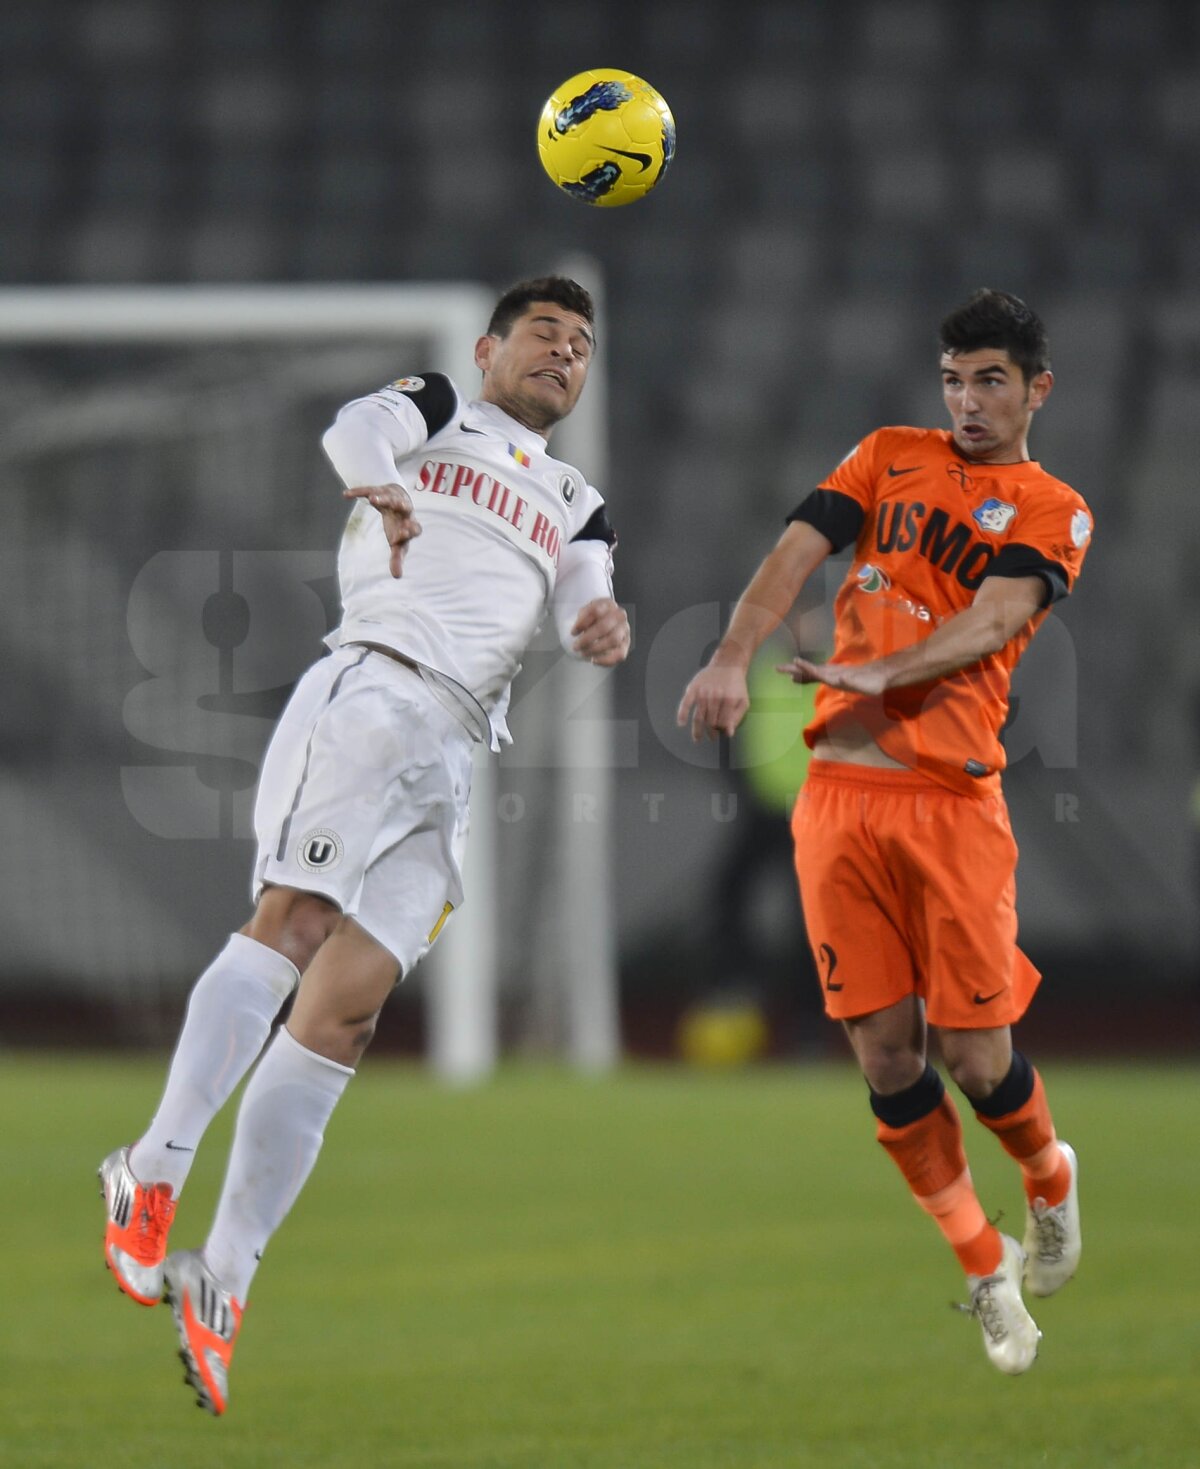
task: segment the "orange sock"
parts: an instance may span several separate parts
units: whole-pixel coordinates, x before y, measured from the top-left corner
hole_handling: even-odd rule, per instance
[[[1002,1254],[1002,1243],[998,1232],[987,1220],[972,1184],[968,1168],[948,1187],[929,1197],[915,1197],[919,1206],[931,1215],[954,1250],[965,1272],[977,1276],[989,1275],[999,1267]]]
[[[996,1135],[1004,1148],[1020,1165],[1026,1195],[1030,1202],[1039,1198],[1052,1207],[1064,1201],[1070,1186],[1070,1167],[1058,1145],[1041,1077],[1034,1069],[1032,1093],[1024,1104],[1011,1113],[998,1117],[991,1117],[977,1111],[976,1118]]]
[[[933,1217],[966,1273],[979,1276],[992,1273],[1001,1262],[1002,1246],[999,1234],[987,1220],[973,1188],[963,1147],[961,1122],[950,1097],[943,1095],[937,1106],[922,1118],[897,1128],[878,1120],[876,1136],[903,1174],[918,1205]]]

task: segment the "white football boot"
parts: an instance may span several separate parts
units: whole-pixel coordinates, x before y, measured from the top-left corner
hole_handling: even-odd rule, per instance
[[[1061,1204],[1052,1207],[1039,1197],[1027,1205],[1026,1226],[1023,1243],[1026,1256],[1024,1284],[1029,1293],[1038,1297],[1050,1296],[1074,1276],[1081,1254],[1081,1228],[1078,1198],[1078,1168],[1076,1154],[1070,1145],[1060,1141],[1059,1146],[1069,1163],[1071,1175],[1070,1189]]]
[[[992,1364],[1006,1374],[1015,1375],[1027,1371],[1036,1359],[1041,1333],[1025,1306],[1021,1294],[1021,1283],[1025,1257],[1022,1249],[1015,1239],[1001,1233],[1003,1253],[997,1269],[987,1276],[966,1276],[971,1302],[963,1308],[980,1322],[985,1349]]]

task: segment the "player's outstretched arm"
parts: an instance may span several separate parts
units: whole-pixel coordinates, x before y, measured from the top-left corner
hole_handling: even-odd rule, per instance
[[[421,525],[416,519],[412,501],[406,489],[398,483],[350,487],[343,492],[345,498],[365,499],[380,512],[390,549],[390,568],[393,578],[399,578],[402,574],[404,559],[409,542],[421,534]]]
[[[884,658],[860,664],[814,663],[799,657],[777,668],[798,683],[820,683],[875,697],[890,689],[933,680],[959,671],[1000,650],[1044,606],[1046,586],[1039,576],[1008,578],[998,576],[984,579],[971,606],[949,617],[925,639]]]
[[[833,547],[827,537],[806,522],[792,522],[760,566],[736,606],[727,631],[707,665],[688,683],[676,714],[680,727],[691,723],[692,739],[698,741],[706,734],[714,740],[719,734],[733,735],[750,705],[745,676],[756,650],[778,628],[791,609],[809,576],[828,556]]]

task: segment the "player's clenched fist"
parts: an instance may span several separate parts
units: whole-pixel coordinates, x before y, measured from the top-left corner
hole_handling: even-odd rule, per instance
[[[571,631],[573,639],[572,650],[580,657],[600,666],[609,667],[619,664],[627,657],[630,648],[631,636],[627,614],[613,599],[599,598],[586,603],[581,609]]]
[[[749,699],[745,674],[740,666],[728,664],[710,664],[693,677],[685,690],[677,712],[677,724],[684,727],[690,721],[693,741],[698,741],[706,734],[714,740],[720,733],[732,737],[749,707]]]
[[[380,512],[384,529],[391,551],[389,564],[392,576],[398,578],[402,575],[403,563],[408,543],[421,534],[421,524],[416,520],[412,501],[406,489],[397,482],[378,486],[363,486],[346,489],[343,493],[346,498],[365,499]]]

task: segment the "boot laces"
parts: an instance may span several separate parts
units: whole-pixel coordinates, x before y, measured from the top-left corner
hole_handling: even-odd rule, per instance
[[[972,1290],[969,1303],[952,1302],[954,1308],[980,1321],[983,1330],[994,1344],[1004,1341],[1009,1333],[1003,1306],[996,1298],[995,1289],[1005,1284],[1007,1278],[998,1273],[980,1279]]]
[[[993,1287],[1000,1283],[999,1277],[989,1277],[980,1283],[973,1295],[970,1309],[972,1314],[980,1321],[984,1330],[993,1342],[1003,1341],[1009,1334],[1002,1307],[995,1297]]]
[[[1061,1209],[1047,1206],[1043,1200],[1038,1200],[1032,1209],[1037,1258],[1043,1261],[1057,1261],[1062,1259],[1066,1242],[1066,1232]]]
[[[164,1242],[175,1212],[175,1200],[169,1187],[163,1183],[139,1189],[137,1220],[130,1251],[141,1264],[156,1265],[162,1258]]]

